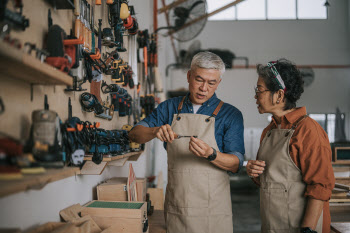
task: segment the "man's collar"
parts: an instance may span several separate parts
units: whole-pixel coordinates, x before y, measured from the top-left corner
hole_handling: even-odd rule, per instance
[[[214,102],[218,99],[215,92],[212,97],[201,105],[210,105],[214,103],[216,103]],[[186,98],[185,102],[189,104],[193,104],[192,103],[190,100],[189,95],[190,97],[190,92],[188,92],[186,96]]]

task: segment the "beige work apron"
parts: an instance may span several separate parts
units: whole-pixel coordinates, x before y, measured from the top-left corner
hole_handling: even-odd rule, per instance
[[[273,129],[268,132],[262,142],[258,152],[258,159],[265,161],[266,166],[264,171],[260,176],[260,213],[262,222],[261,233],[299,233],[307,203],[307,199],[304,195],[306,189],[306,185],[303,181],[301,171],[295,164],[291,158],[289,152],[289,142],[299,122],[303,120],[307,116],[303,116],[293,125],[291,129]],[[321,214],[315,230],[319,233],[322,233],[323,214]]]
[[[189,151],[189,138],[176,139],[171,143],[167,143],[168,163],[168,182],[166,190],[165,205],[165,216],[167,228],[167,233],[233,233],[230,187],[229,178],[227,172],[217,167],[204,158],[198,157]],[[180,135],[187,135],[196,136],[218,151],[219,151],[215,138],[215,118],[223,103],[222,101],[218,106],[212,116],[197,114],[189,114],[181,113],[182,106],[185,98],[183,98],[178,108],[179,114],[175,114],[171,127],[173,131]]]

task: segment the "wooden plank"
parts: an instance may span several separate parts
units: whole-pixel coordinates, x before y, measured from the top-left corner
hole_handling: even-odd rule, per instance
[[[329,202],[332,203],[337,203],[335,202],[340,203],[350,203],[350,197],[346,196],[348,197],[342,197],[344,198],[340,197],[336,197],[335,199],[330,199]]]
[[[73,79],[68,75],[45,63],[40,62],[39,60],[32,56],[24,53],[22,50],[17,49],[10,46],[6,43],[0,41],[0,69],[2,70],[2,74],[6,74],[12,78],[18,79],[30,83],[34,84],[38,84],[63,85],[72,85]]]
[[[140,153],[129,157],[128,160],[129,161],[137,161],[139,157],[140,157],[142,153]]]
[[[331,228],[334,232],[339,233],[350,233],[350,222],[342,222],[340,223],[331,223]]]
[[[116,156],[103,158],[104,163],[105,162],[108,162],[129,157],[136,155],[140,155],[144,152],[143,151],[140,151],[136,152],[132,152],[121,155],[118,155]],[[84,160],[88,161],[92,161],[92,156],[86,157],[88,156],[84,157]]]
[[[151,202],[154,206],[154,210],[164,210],[164,196],[163,189],[161,188],[148,188],[147,191],[148,194],[149,192]]]
[[[102,162],[99,164],[95,164],[94,162],[90,161],[86,161],[82,169],[81,170],[80,174],[85,175],[98,175],[102,174],[102,173],[105,168],[107,164],[107,162]]]
[[[350,186],[350,177],[336,177],[335,182],[341,184]]]
[[[348,185],[341,184],[339,183],[335,183],[335,188],[343,189],[349,191],[350,191],[350,186]]]
[[[330,210],[332,223],[337,222],[346,222],[350,221],[350,203],[330,203]]]
[[[22,179],[18,180],[4,181],[0,181],[0,187],[1,185],[0,193],[0,197],[3,197],[12,194],[32,189],[42,189],[46,184],[73,176],[79,173],[79,167],[65,167],[61,169],[46,169],[46,173],[42,174],[25,175]]]
[[[124,158],[108,162],[108,165],[113,166],[121,167],[124,166],[124,165],[129,158],[127,157],[125,158]]]

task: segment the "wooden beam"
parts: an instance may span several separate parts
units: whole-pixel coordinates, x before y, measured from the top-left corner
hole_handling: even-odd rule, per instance
[[[224,6],[208,14],[205,14],[185,24],[180,28],[177,30],[173,30],[168,33],[168,35],[172,35],[172,34],[181,30],[188,27],[189,26],[199,21],[212,16],[218,13],[231,7],[236,5],[245,0],[237,0]]]
[[[173,8],[189,0],[178,0],[176,1],[175,1],[172,3],[168,5],[163,4],[163,7],[162,8],[158,10],[158,14],[160,14],[164,12],[166,12],[172,8]]]

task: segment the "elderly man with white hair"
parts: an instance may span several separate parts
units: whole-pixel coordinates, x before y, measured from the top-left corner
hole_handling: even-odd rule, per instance
[[[168,181],[165,200],[165,216],[168,233],[233,233],[230,187],[228,172],[238,172],[243,163],[244,158],[243,119],[241,112],[233,106],[218,99],[215,93],[225,70],[225,65],[220,57],[210,52],[200,52],[193,57],[190,69],[187,74],[187,78],[189,85],[189,92],[186,96],[173,98],[163,102],[146,118],[137,124],[129,134],[131,140],[138,143],[145,143],[156,137],[163,142],[168,154]]]

